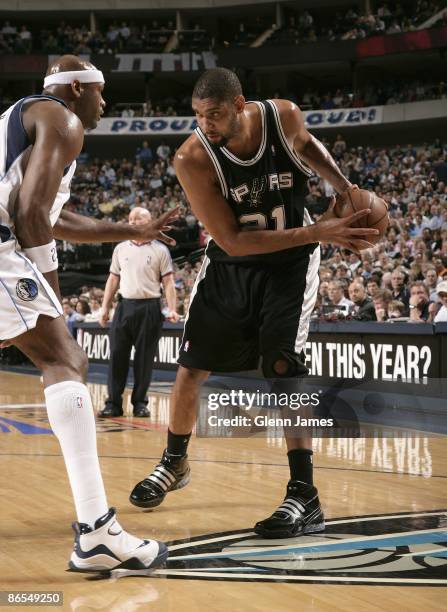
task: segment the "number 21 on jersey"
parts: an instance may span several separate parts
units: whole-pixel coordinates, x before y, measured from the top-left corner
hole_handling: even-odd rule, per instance
[[[245,230],[264,230],[268,229],[268,218],[266,214],[262,213],[252,213],[239,216],[239,223],[243,228]],[[273,221],[275,225],[275,230],[281,230],[285,229],[285,209],[283,204],[274,208],[270,212],[270,217]]]

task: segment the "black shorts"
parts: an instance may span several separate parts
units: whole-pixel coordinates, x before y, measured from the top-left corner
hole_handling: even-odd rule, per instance
[[[285,266],[245,265],[218,262],[205,259],[194,286],[177,363],[183,366],[216,372],[232,372],[256,369],[262,356],[264,362],[273,355],[283,354],[290,360],[298,361],[304,348],[308,333],[310,317],[316,300],[319,282],[318,273],[320,256],[318,247],[309,255]]]

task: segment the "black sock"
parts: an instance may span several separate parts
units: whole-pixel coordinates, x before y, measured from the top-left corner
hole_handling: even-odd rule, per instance
[[[313,470],[312,459],[313,451],[309,449],[294,449],[287,452],[290,470],[290,475],[292,480],[297,480],[313,486]]]
[[[183,456],[186,455],[188,444],[192,433],[186,434],[173,434],[168,428],[168,434],[167,449],[170,454]]]

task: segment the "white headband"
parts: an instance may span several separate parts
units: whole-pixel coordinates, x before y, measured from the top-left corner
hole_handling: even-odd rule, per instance
[[[44,82],[44,88],[45,88],[51,85],[64,84],[70,84],[76,80],[82,83],[103,83],[105,82],[102,71],[94,69],[96,70],[84,70],[60,72],[54,73],[45,77]]]

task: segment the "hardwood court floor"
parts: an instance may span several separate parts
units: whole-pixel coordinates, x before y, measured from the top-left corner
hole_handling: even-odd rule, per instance
[[[173,554],[200,554],[200,540],[213,538],[209,534],[230,533],[213,537],[224,543],[223,550],[234,550],[231,571],[223,567],[199,571],[206,559],[185,570],[179,563],[153,577],[130,577],[97,581],[87,580],[86,575],[65,572],[72,545],[73,504],[57,440],[49,433],[39,377],[0,372],[0,590],[63,591],[65,610],[152,611],[192,611],[309,610],[314,611],[441,610],[447,591],[439,586],[409,586],[404,577],[386,583],[378,570],[372,584],[356,584],[360,579],[339,578],[326,572],[323,581],[316,572],[315,582],[279,581],[261,575],[273,558],[237,567],[237,552],[253,549],[248,532],[246,545],[232,532],[251,529],[255,521],[268,516],[282,499],[287,475],[285,451],[280,439],[193,439],[191,446],[192,482],[183,490],[169,494],[164,504],[153,512],[144,512],[130,505],[127,497],[132,486],[152,469],[164,447],[169,398],[158,393],[152,397],[152,419],[123,418],[98,423],[98,446],[110,505],[117,506],[121,523],[129,532],[174,542]],[[410,518],[392,519],[387,532],[419,530],[439,533],[440,515],[447,524],[447,497],[447,439],[411,436],[397,440],[367,439],[317,440],[315,450],[316,481],[328,521],[341,528],[342,537],[359,537],[355,530],[358,521],[333,521],[339,517],[358,517],[376,515],[369,525],[382,525],[380,515],[408,514]],[[281,556],[282,562],[270,566],[270,575],[283,563],[295,564],[295,575],[306,569],[303,553],[296,550]],[[446,585],[446,554],[441,552],[429,560],[429,566],[435,567]],[[395,541],[385,541],[381,551],[344,551],[347,556],[388,555]],[[91,385],[95,406],[100,408],[106,391],[102,385]],[[440,549],[438,543],[416,543],[411,550]],[[179,543],[197,537],[196,549]],[[214,573],[226,580],[208,579]],[[252,581],[241,579],[252,572]],[[324,558],[331,559],[339,553],[333,552]],[[315,567],[322,562],[316,554]],[[317,542],[328,542],[324,535]],[[404,546],[399,554],[409,553]]]

